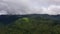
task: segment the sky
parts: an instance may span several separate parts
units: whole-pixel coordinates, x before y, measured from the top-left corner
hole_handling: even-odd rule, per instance
[[[0,0],[0,15],[3,15],[1,14],[5,15],[9,14],[9,15],[13,14],[12,15],[18,14],[17,15],[19,14],[21,15],[28,14],[44,14],[55,15],[60,14],[60,0]]]

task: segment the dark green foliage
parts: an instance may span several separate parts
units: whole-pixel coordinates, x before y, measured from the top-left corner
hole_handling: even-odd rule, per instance
[[[18,19],[19,17],[16,15],[1,15],[0,18],[0,22],[2,22],[4,24],[8,24]]]
[[[55,20],[42,16],[37,16],[39,17],[35,16],[24,16],[24,17],[16,19],[10,23],[5,25],[2,23],[0,23],[0,34],[60,34],[60,24],[59,23],[60,21]],[[12,17],[12,19],[13,19],[13,18]],[[57,22],[58,22],[58,23],[57,24]]]

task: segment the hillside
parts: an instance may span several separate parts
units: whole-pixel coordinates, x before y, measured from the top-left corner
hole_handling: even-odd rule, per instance
[[[60,15],[54,15],[40,14],[31,14],[29,15],[0,15],[0,34],[60,34]]]
[[[48,15],[48,14],[30,14],[30,15],[0,15],[0,22],[8,23],[9,22],[9,23],[14,21],[20,18],[23,18],[23,17],[29,17],[30,18],[30,17],[34,17],[39,19],[40,17],[43,17],[48,19],[51,19],[51,20],[56,20],[56,21],[59,21],[60,20],[60,15]],[[39,18],[38,17],[39,17]]]

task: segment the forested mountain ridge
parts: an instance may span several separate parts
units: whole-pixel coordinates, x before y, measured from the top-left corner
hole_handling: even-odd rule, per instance
[[[5,22],[3,23],[7,22],[5,23],[11,22],[18,19],[18,18],[27,17],[33,17],[37,18],[40,17],[38,18],[43,17],[50,19],[59,21],[60,19],[60,15],[54,15],[42,14],[31,14],[29,15],[0,15],[0,22]]]
[[[0,34],[60,34],[60,15],[54,15],[40,14],[31,14],[29,15],[0,15]]]

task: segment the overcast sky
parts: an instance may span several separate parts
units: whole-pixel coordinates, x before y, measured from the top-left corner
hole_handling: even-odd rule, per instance
[[[55,15],[60,14],[60,0],[0,0],[0,15],[5,14],[3,15],[10,14],[44,14]]]

